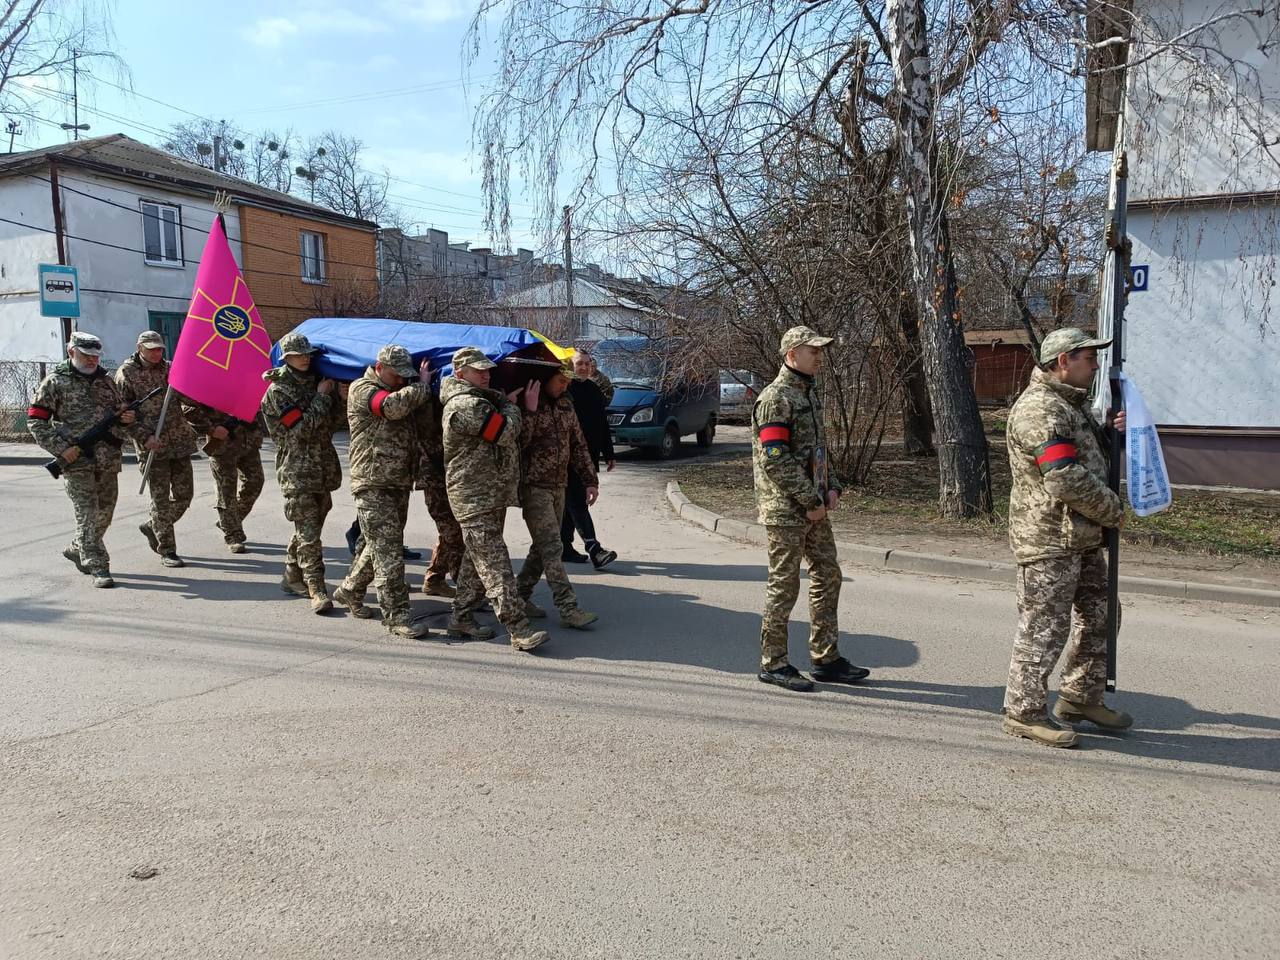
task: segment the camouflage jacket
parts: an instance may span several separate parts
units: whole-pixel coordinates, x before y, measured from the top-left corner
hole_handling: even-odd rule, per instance
[[[418,430],[414,414],[426,406],[430,396],[429,384],[411,383],[393,390],[377,378],[374,368],[370,366],[361,378],[351,384],[348,395],[347,414],[350,434],[349,457],[350,484],[353,494],[372,488],[411,488],[418,472],[419,451]]]
[[[54,457],[60,457],[71,444],[71,439],[81,434],[105,417],[125,406],[117,384],[104,368],[100,367],[90,376],[76,370],[69,361],[63,361],[41,382],[27,413],[27,428],[39,445]],[[120,446],[128,435],[129,428],[116,424],[111,431],[114,439],[100,442],[94,451],[82,450],[82,456],[73,464],[63,468],[70,471],[92,469],[93,459],[102,467],[119,471],[121,460]]]
[[[299,372],[285,364],[263,373],[269,385],[262,403],[262,413],[269,434],[276,445],[276,472],[279,485],[285,495],[328,492],[339,488],[342,476],[340,462],[332,439],[334,432],[344,424],[344,409],[336,390],[328,395],[319,393],[316,388],[321,378],[310,372]]]
[[[434,394],[429,394],[428,402],[415,411],[414,419],[418,441],[418,467],[415,479],[415,489],[444,488],[444,460],[442,419],[443,411],[440,401]]]
[[[189,457],[197,451],[196,434],[183,412],[185,398],[175,391],[171,397],[160,439],[161,446],[155,451],[156,458],[176,458]],[[122,364],[115,374],[115,379],[126,402],[130,403],[146,395],[157,387],[168,384],[170,362],[163,360],[155,366],[146,366],[136,352]],[[146,439],[154,435],[166,393],[162,391],[138,408],[136,426],[132,431],[139,457],[144,459],[149,452],[144,445]]]
[[[752,416],[754,485],[760,524],[796,526],[806,523],[805,513],[822,505],[825,499],[823,490],[839,490],[838,484],[822,464],[826,454],[821,402],[814,379],[784,365],[773,382],[762,390],[754,406]]]
[[[1006,437],[1012,480],[1009,514],[1010,541],[1017,562],[1024,563],[1093,549],[1101,544],[1103,528],[1119,525],[1124,511],[1118,495],[1107,486],[1108,459],[1104,433],[1089,413],[1087,391],[1062,383],[1043,371],[1034,370],[1030,384],[1013,406],[1009,417]]]
[[[244,421],[210,407],[184,398],[182,405],[185,416],[197,435],[207,437],[203,452],[212,457],[235,459],[247,453],[261,449],[264,437],[261,413],[251,421]],[[228,437],[219,440],[212,437],[212,430],[220,426],[228,430]]]
[[[448,500],[457,520],[462,522],[482,514],[517,504],[520,468],[521,411],[500,391],[475,387],[452,376],[442,384],[444,469]]]
[[[597,369],[596,373],[592,375],[591,380],[600,390],[604,397],[606,407],[611,403],[615,393],[615,388],[610,378],[602,372]]]
[[[542,395],[537,411],[523,413],[520,432],[522,483],[526,485],[561,490],[566,486],[571,468],[585,487],[598,486],[597,472],[572,401],[567,393],[555,399]]]

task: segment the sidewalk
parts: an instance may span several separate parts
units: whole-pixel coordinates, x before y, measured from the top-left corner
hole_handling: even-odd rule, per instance
[[[1125,592],[1169,597],[1280,607],[1280,571],[1261,564],[1251,564],[1230,558],[1187,556],[1185,564],[1171,561],[1169,557],[1126,545],[1122,551],[1124,573],[1119,582]],[[893,537],[868,536],[869,543],[838,542],[840,559],[864,566],[891,571],[1012,583],[1016,569],[1005,549],[998,558],[995,543],[912,537],[912,550],[902,548]],[[673,510],[684,519],[727,538],[761,544],[765,542],[764,528],[757,523],[721,516],[692,503],[681,491],[679,483],[672,480],[667,486],[666,496]],[[938,552],[920,552],[921,547],[934,548]]]

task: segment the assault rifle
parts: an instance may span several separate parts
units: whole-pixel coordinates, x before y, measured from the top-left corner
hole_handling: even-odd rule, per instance
[[[97,421],[79,436],[72,438],[63,433],[64,438],[68,439],[71,446],[79,448],[83,457],[91,460],[95,458],[96,445],[101,442],[111,443],[117,447],[121,444],[111,436],[110,431],[125,411],[135,411],[158,393],[166,389],[166,384],[157,387],[141,398],[129,404],[121,410],[112,413]],[[59,479],[64,471],[59,459],[55,458],[43,464],[54,479]]]

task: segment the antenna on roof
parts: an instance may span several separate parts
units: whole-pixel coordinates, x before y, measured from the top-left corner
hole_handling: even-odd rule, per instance
[[[227,191],[217,190],[215,194],[213,203],[216,211],[219,215],[223,215],[230,209],[231,203],[231,196]]]

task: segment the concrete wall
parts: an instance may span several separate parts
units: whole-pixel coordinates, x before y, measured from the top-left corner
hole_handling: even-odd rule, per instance
[[[0,178],[0,215],[7,220],[21,221],[26,227],[0,221],[0,361],[59,361],[64,352],[60,320],[40,316],[37,264],[57,262],[56,240],[53,231],[51,188],[47,183],[28,177]]]

